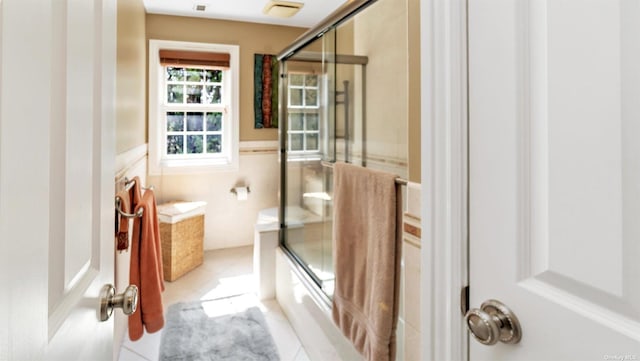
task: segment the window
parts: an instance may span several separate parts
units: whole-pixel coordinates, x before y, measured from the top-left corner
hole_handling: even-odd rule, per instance
[[[238,169],[238,47],[226,45],[150,40],[149,89],[149,174],[197,172]]]
[[[198,155],[202,156],[218,154],[222,153],[223,137],[223,118],[225,111],[225,106],[222,101],[224,92],[222,83],[223,71],[200,68],[189,68],[164,66],[166,95],[163,104],[159,107],[162,109],[160,117],[164,119],[162,126],[166,128],[166,147],[163,151],[165,157],[183,157],[187,155]]]
[[[290,153],[307,154],[316,154],[320,152],[319,103],[319,79],[318,75],[305,73],[289,73],[288,92],[288,149]]]

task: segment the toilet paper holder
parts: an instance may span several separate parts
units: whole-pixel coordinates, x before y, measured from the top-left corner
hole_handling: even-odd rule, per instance
[[[235,194],[233,195],[237,195],[236,187],[230,189],[230,193]],[[251,187],[247,186],[246,185],[247,193],[251,193],[250,188]]]

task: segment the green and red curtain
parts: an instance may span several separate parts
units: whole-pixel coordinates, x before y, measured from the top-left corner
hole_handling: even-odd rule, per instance
[[[254,102],[255,128],[278,128],[278,90],[279,64],[276,56],[267,54],[254,54]]]

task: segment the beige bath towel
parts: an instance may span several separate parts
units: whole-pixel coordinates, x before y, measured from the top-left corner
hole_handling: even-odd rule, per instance
[[[400,187],[395,184],[395,175],[337,162],[334,168],[334,240],[333,254],[335,266],[335,289],[333,297],[333,320],[360,353],[368,360],[382,361],[395,359],[396,343],[396,326],[398,318],[398,306],[401,246],[400,220],[401,214],[401,199]]]

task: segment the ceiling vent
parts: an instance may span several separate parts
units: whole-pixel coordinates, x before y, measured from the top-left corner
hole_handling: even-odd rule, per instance
[[[282,18],[286,18],[291,17],[297,13],[301,9],[304,4],[299,2],[282,1],[276,0],[270,0],[267,4],[263,10],[263,13],[269,16]]]
[[[196,11],[205,11],[206,9],[206,5],[202,5],[202,4],[200,5],[195,5],[194,8]]]

